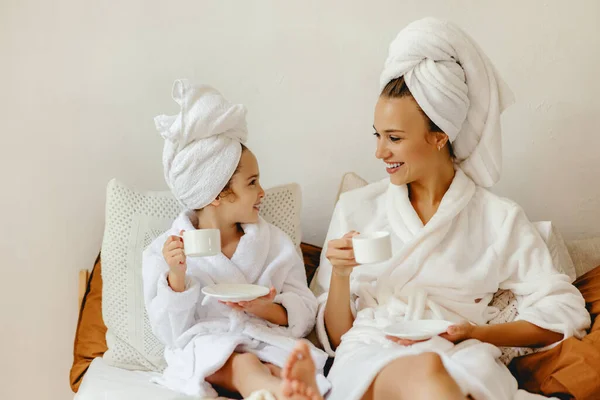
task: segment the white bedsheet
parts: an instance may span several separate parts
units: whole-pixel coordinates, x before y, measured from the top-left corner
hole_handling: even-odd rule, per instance
[[[150,382],[151,378],[160,376],[160,374],[152,372],[136,371],[127,370],[110,366],[101,358],[96,358],[92,362],[84,377],[78,392],[75,396],[73,400],[130,400],[134,399],[153,400],[199,400],[202,398],[185,396]]]

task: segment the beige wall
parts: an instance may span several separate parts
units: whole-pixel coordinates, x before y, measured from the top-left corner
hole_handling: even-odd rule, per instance
[[[377,93],[378,77],[389,42],[408,21],[428,15],[447,17],[459,23],[479,41],[515,92],[518,103],[506,112],[504,122],[505,168],[503,178],[495,190],[521,203],[532,219],[553,219],[569,239],[600,232],[600,138],[597,119],[600,114],[600,80],[597,73],[600,62],[600,2],[594,0],[566,1],[443,1],[398,0],[360,1],[149,1],[1,0],[0,5],[0,176],[4,186],[0,200],[0,248],[3,282],[0,292],[1,399],[67,399],[71,395],[67,385],[76,317],[77,269],[90,266],[102,241],[104,186],[112,176],[143,188],[164,189],[161,165],[161,139],[153,128],[152,116],[177,111],[169,97],[172,80],[185,76],[217,86],[233,101],[245,103],[249,107],[250,146],[258,156],[266,187],[295,180],[305,189],[303,224],[306,241],[322,244],[340,175],[351,169],[371,180],[386,176],[381,164],[373,158],[372,110]]]

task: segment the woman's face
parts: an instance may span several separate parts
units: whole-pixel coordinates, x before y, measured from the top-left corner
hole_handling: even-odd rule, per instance
[[[374,116],[374,127],[377,140],[376,157],[384,162],[386,170],[390,176],[391,183],[398,185],[406,184],[423,179],[435,173],[441,160],[441,154],[437,147],[446,143],[445,135],[432,135],[429,131],[429,122],[418,107],[416,101],[410,96],[398,98],[391,98],[381,96],[376,104]]]

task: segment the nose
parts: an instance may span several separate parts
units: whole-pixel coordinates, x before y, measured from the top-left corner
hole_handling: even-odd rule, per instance
[[[387,147],[386,141],[382,139],[378,139],[377,141],[377,145],[375,155],[377,159],[388,159],[391,154],[391,153]]]
[[[259,197],[260,199],[264,198],[265,194],[265,192],[261,185],[259,184],[258,183],[259,191]]]

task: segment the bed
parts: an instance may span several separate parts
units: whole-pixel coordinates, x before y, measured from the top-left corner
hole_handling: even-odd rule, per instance
[[[105,306],[100,314],[102,296],[112,293],[102,286],[102,279],[107,277],[103,269],[100,275],[101,263],[99,257],[91,274],[87,269],[79,271],[79,297],[80,315],[75,343],[75,360],[71,376],[71,385],[76,392],[74,400],[128,400],[137,398],[147,400],[177,400],[192,399],[152,383],[151,379],[159,375],[153,363],[138,365],[125,362],[107,351],[106,339],[114,345],[115,341],[103,326],[102,317],[106,320],[110,332],[111,317],[106,314]],[[578,277],[597,271],[592,287],[594,299],[598,299],[597,305],[591,307],[600,307],[600,267],[595,269],[600,263],[600,237],[585,238],[564,243],[560,237],[555,237],[552,243],[548,242],[552,251],[558,252],[560,257],[568,257],[574,268],[574,274]],[[319,262],[320,248],[302,243],[297,232],[299,228],[299,193],[296,188],[282,197],[292,209],[283,214],[297,213],[297,220],[293,222],[287,221],[288,228],[304,258],[309,283],[315,273]],[[535,376],[533,369],[542,370],[522,362],[520,369],[511,364],[512,370],[517,373],[527,389],[541,393],[544,382],[538,381],[544,379],[552,379],[554,371],[549,371],[546,377]],[[364,185],[366,182],[356,175],[351,173],[344,176],[339,193]],[[578,397],[561,396],[561,398],[600,399],[600,394],[587,397],[586,393],[593,393],[597,389],[592,388]],[[596,325],[598,338],[596,345],[600,367],[600,320]],[[586,379],[600,385],[600,375],[596,379],[594,375],[600,372],[590,372]],[[80,342],[78,347],[78,339],[85,338],[87,348],[82,350]],[[272,221],[282,217],[275,213],[269,217]],[[281,199],[279,199],[272,210],[280,209]],[[290,196],[296,196],[297,200],[290,200]],[[137,325],[133,331],[139,330],[141,325]],[[581,379],[577,387],[582,388]],[[106,213],[111,213],[108,205]],[[119,190],[123,190],[122,186],[117,185]],[[90,318],[95,319],[93,323],[89,322]],[[116,219],[122,222],[122,216]],[[133,229],[141,230],[137,225]],[[119,295],[126,296],[125,291]],[[148,242],[147,236],[143,241]],[[533,376],[535,383],[531,382]]]

